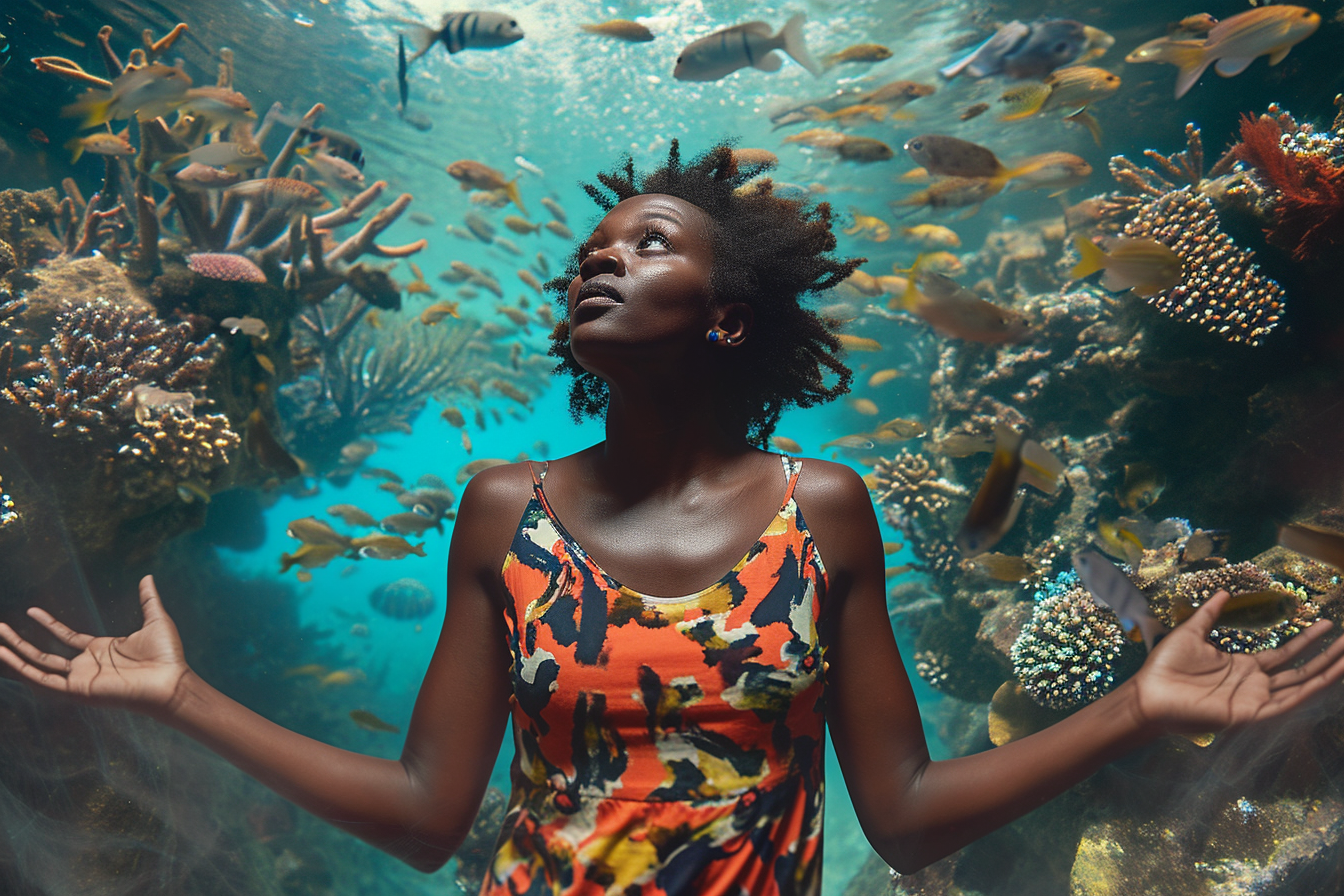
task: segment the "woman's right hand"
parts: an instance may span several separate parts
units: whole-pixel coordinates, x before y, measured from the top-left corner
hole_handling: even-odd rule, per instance
[[[98,637],[73,631],[44,610],[30,607],[27,614],[50,631],[55,637],[79,653],[70,658],[43,652],[20,637],[11,627],[0,621],[0,637],[10,648],[0,645],[0,659],[35,685],[65,694],[88,704],[124,708],[154,715],[168,711],[184,675],[189,671],[176,626],[164,609],[151,575],[143,577],[138,590],[145,622],[139,630],[126,637]]]

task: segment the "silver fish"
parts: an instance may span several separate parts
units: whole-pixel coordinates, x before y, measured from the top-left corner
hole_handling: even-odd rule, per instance
[[[1128,636],[1136,630],[1140,633],[1146,648],[1151,651],[1157,638],[1166,632],[1165,626],[1151,613],[1146,597],[1125,573],[1097,551],[1089,549],[1073,553],[1072,558],[1073,565],[1082,584],[1092,595],[1096,601],[1114,611],[1119,618],[1123,629]]]
[[[445,12],[438,30],[413,23],[410,36],[418,51],[407,61],[412,63],[427,52],[436,43],[442,43],[449,54],[455,54],[467,49],[495,49],[515,43],[524,37],[524,33],[516,20],[507,13],[474,11]]]
[[[963,58],[939,70],[939,75],[950,80],[963,72],[978,79],[993,74],[1004,74],[1012,78],[1042,77],[1055,69],[1076,60],[1086,47],[1088,40],[1084,24],[1066,19],[1042,19],[1027,23],[1015,20],[1000,27],[994,35]]]
[[[772,35],[768,23],[755,21],[723,29],[689,43],[677,58],[673,74],[674,78],[685,81],[715,81],[747,66],[770,72],[777,71],[782,67],[782,58],[773,51],[782,50],[816,77],[820,77],[824,69],[811,56],[804,43],[802,28],[806,16],[800,13],[790,18],[778,32]]]

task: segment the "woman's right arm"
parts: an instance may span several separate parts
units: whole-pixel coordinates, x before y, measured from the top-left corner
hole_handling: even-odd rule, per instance
[[[33,683],[94,705],[121,707],[145,713],[195,739],[288,800],[419,869],[432,872],[446,862],[464,839],[486,788],[507,722],[511,687],[499,571],[531,483],[525,468],[503,468],[477,476],[464,492],[452,538],[448,567],[448,598],[443,629],[416,702],[400,760],[387,760],[340,749],[289,731],[228,698],[195,675],[185,663],[175,627],[164,610],[150,576],[140,586],[145,625],[127,638],[96,638],[74,632],[38,608],[29,613],[79,654],[69,659],[42,653],[0,622],[0,635],[14,650],[0,646],[0,658]]]

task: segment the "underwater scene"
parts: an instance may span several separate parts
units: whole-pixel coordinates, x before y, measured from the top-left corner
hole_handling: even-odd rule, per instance
[[[79,631],[122,636],[142,624],[135,583],[152,572],[196,673],[265,718],[338,747],[395,759],[446,610],[445,568],[458,495],[472,475],[500,463],[565,456],[603,439],[601,420],[574,421],[549,338],[564,312],[565,267],[602,214],[582,186],[629,156],[646,169],[665,161],[673,139],[691,157],[728,138],[742,164],[773,164],[771,190],[833,207],[839,255],[867,259],[849,278],[807,302],[836,329],[855,377],[849,394],[827,405],[786,411],[770,443],[779,452],[839,460],[862,474],[884,530],[890,620],[915,687],[934,759],[992,750],[1068,716],[1135,673],[1152,639],[1223,588],[1235,596],[1209,638],[1224,652],[1273,649],[1317,619],[1344,620],[1344,3],[927,0],[610,2],[526,0],[471,11],[424,0],[6,0],[0,7],[0,619],[45,651],[68,651],[24,613],[39,605]],[[0,895],[298,896],[477,893],[505,811],[514,739],[506,741],[470,835],[448,867],[427,876],[300,810],[187,738],[142,717],[40,694],[6,669],[0,677]],[[1272,724],[1205,737],[1166,737],[1117,761],[1032,813],[919,872],[898,876],[868,846],[829,753],[823,892],[829,896],[1294,896],[1344,893],[1344,722],[1338,692]],[[1128,603],[1107,600],[1088,569],[1119,570]],[[987,498],[1007,463],[1035,470]]]

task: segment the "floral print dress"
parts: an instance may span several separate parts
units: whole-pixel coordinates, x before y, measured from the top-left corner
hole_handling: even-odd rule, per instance
[[[783,896],[820,893],[824,729],[822,655],[817,623],[826,585],[825,570],[793,495],[802,462],[781,457],[788,486],[783,505],[746,556],[716,584],[684,598],[656,598],[627,589],[604,572],[569,535],[548,504],[542,485],[546,470],[533,468],[534,494],[524,513],[503,569],[514,694],[512,714],[516,751],[509,807],[482,893],[653,896],[692,894]]]

